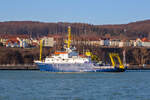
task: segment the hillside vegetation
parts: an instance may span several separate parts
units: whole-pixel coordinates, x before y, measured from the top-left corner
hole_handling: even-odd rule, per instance
[[[16,21],[4,22],[0,22],[0,34],[15,34],[13,35],[20,34],[25,34],[29,35],[33,37],[39,37],[44,35],[55,34],[60,34],[62,35],[67,33],[67,27],[70,25],[72,28],[72,34],[76,35],[80,35],[82,34],[87,35],[97,35],[101,37],[108,36],[114,37],[122,39],[134,39],[138,37],[142,38],[143,37],[148,37],[150,32],[150,20],[144,20],[146,21],[141,21],[127,24],[113,25],[94,25],[82,23],[61,23],[63,22],[55,23],[45,23],[41,22],[23,21]]]

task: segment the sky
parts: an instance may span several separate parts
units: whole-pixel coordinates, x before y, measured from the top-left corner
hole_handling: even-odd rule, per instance
[[[150,0],[0,0],[0,22],[9,21],[30,21],[51,22],[70,22],[85,23],[97,25],[110,24],[124,24],[137,21],[146,20],[150,19]]]

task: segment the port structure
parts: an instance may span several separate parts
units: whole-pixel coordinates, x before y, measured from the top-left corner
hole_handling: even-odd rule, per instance
[[[114,58],[118,58],[117,59],[119,63],[119,68],[124,69],[124,66],[120,58],[118,53],[109,53],[109,58],[110,56],[111,62],[113,67],[116,67],[116,63],[114,59]]]

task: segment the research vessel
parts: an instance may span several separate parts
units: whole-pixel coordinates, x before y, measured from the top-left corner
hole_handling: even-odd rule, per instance
[[[59,72],[124,72],[126,68],[125,68],[120,59],[119,55],[116,53],[110,53],[109,56],[111,60],[111,65],[102,64],[96,63],[91,60],[91,56],[92,56],[91,52],[86,52],[84,57],[83,55],[81,56],[77,51],[76,53],[75,47],[72,47],[70,46],[71,42],[71,28],[69,25],[68,30],[68,39],[66,40],[67,46],[64,51],[56,51],[52,56],[48,57],[47,57],[43,60],[41,60],[42,48],[42,39],[40,42],[40,60],[38,60],[34,61],[37,66],[38,66],[41,71]],[[117,58],[119,65],[116,64],[113,58]]]

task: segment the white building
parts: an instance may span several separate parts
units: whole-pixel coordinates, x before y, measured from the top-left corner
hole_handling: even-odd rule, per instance
[[[119,43],[119,47],[126,47],[131,46],[131,43],[128,41],[120,41]]]
[[[42,38],[43,42],[43,46],[46,47],[53,47],[55,42],[53,37],[44,37]]]
[[[104,40],[101,39],[100,41],[100,45],[103,46],[104,46]]]
[[[104,46],[110,46],[110,40],[109,39],[105,39],[104,42]]]
[[[110,42],[110,46],[115,46],[115,47],[119,46],[120,40],[111,40]]]
[[[29,45],[30,44],[32,43],[30,38],[24,38],[20,37],[22,38],[18,37],[17,38],[18,42],[19,40],[20,46],[20,47],[25,48],[27,48]]]
[[[138,40],[137,38],[134,42],[134,46],[142,46],[142,40],[138,38]]]
[[[142,46],[146,47],[150,47],[150,42],[142,42]]]

